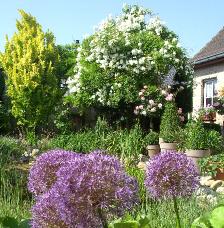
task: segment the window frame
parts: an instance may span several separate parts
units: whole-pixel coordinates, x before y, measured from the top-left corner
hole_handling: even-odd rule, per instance
[[[207,107],[206,104],[206,99],[211,98],[211,107],[214,103],[214,99],[218,97],[218,94],[215,94],[215,83],[217,87],[217,79],[216,77],[214,78],[204,79],[203,82],[203,107]],[[206,92],[207,87],[206,84],[209,84],[207,83],[212,83],[212,87],[213,91],[212,90],[212,95],[211,97],[207,97],[206,94],[207,90]]]

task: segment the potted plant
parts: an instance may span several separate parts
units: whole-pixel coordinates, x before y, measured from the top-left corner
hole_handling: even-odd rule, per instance
[[[180,129],[180,122],[178,113],[176,105],[173,101],[170,101],[166,103],[164,112],[162,116],[160,128],[160,138],[162,138],[164,142],[161,142],[160,145],[161,151],[166,150],[176,150],[177,148],[177,136]]]
[[[199,164],[201,172],[201,173],[212,176],[215,180],[224,180],[224,154],[216,154],[218,155],[214,155],[204,158],[203,158],[199,160]]]
[[[216,119],[216,111],[214,107],[212,106],[208,106],[204,108],[200,108],[198,112],[199,118],[201,120],[207,122],[214,122]]]
[[[223,152],[224,148],[224,142],[223,137],[220,133],[215,130],[210,130],[208,133],[208,145],[211,152],[211,154],[218,154]]]
[[[148,156],[151,158],[160,152],[159,141],[159,134],[156,132],[151,131],[150,133],[145,136],[144,141],[146,145],[146,148],[148,152]]]
[[[202,122],[198,120],[199,121],[192,121],[187,124],[186,131],[186,139],[184,144],[185,146],[187,156],[192,159],[199,171],[198,161],[199,159],[210,155],[209,145],[208,140],[208,133],[204,128]]]

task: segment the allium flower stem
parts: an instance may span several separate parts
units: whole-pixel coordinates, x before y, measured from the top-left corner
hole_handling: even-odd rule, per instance
[[[179,213],[177,202],[176,198],[177,197],[173,196],[174,209],[177,219],[177,228],[181,228],[180,218]]]
[[[102,210],[101,208],[98,208],[98,214],[103,226],[103,228],[108,228],[108,224],[106,219],[103,215]]]

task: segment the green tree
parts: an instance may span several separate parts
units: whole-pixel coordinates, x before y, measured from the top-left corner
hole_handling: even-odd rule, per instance
[[[68,78],[69,77],[73,76],[74,72],[74,68],[76,64],[77,49],[79,45],[80,44],[76,41],[71,44],[61,45],[57,45],[57,47],[60,57],[60,62],[57,67],[57,75],[61,83],[63,90],[64,94],[67,90],[66,83],[65,83]]]
[[[2,65],[6,74],[6,78],[7,94],[10,98],[12,109],[12,114],[16,119],[18,124],[24,132],[24,130],[34,132],[39,124],[41,124],[46,121],[54,109],[55,104],[59,101],[61,96],[60,83],[56,74],[59,61],[59,57],[58,50],[55,44],[55,38],[51,32],[43,32],[41,25],[37,23],[36,19],[32,15],[28,14],[22,10],[18,10],[22,18],[16,22],[17,31],[9,41],[8,37],[5,48],[5,52],[1,54],[1,59]]]

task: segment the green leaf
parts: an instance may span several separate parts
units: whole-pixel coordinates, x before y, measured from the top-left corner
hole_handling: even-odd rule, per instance
[[[141,217],[139,220],[140,228],[150,228],[150,224],[149,226],[150,221],[148,217]]]
[[[139,228],[139,223],[136,221],[124,221],[122,222],[117,222],[113,224],[113,228]]]
[[[208,222],[209,221],[205,221],[207,220],[201,217],[200,217],[196,219],[195,219],[191,226],[191,228],[211,228],[211,227]]]
[[[0,224],[1,224],[3,228],[18,228],[18,222],[15,218],[7,216],[6,217],[0,218]]]
[[[212,226],[212,227],[217,228],[224,228],[224,205],[220,206],[219,206],[216,208],[211,212],[211,216],[209,220]]]

